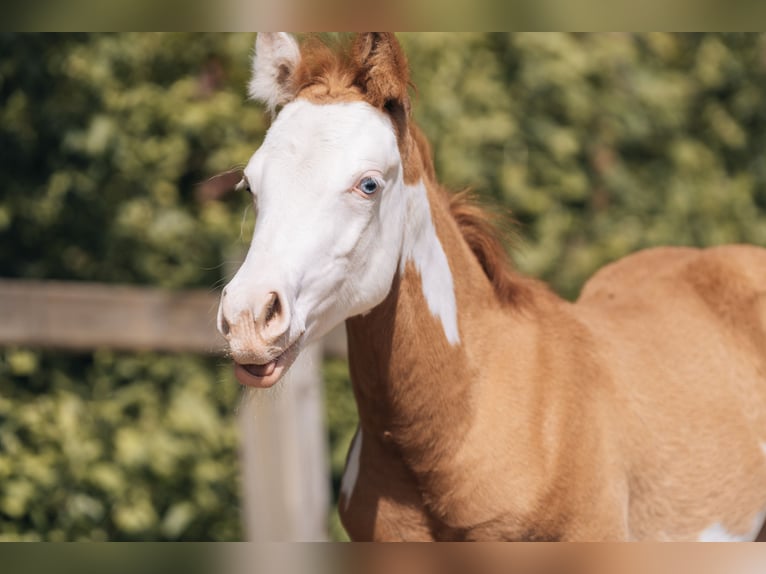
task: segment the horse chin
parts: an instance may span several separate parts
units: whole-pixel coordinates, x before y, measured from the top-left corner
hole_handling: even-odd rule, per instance
[[[269,388],[275,385],[282,378],[292,365],[302,349],[302,338],[300,337],[284,351],[275,358],[269,362],[264,364],[244,363],[235,362],[234,368],[235,376],[238,381],[241,385],[256,388]]]

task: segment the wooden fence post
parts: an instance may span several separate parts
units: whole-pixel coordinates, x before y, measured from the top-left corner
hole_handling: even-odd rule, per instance
[[[330,499],[329,470],[322,396],[323,390],[320,370],[323,353],[321,343],[316,343],[305,349],[287,374],[274,391],[253,391],[240,410],[243,488],[243,510],[247,538],[252,541],[323,541],[328,539],[328,518]]]

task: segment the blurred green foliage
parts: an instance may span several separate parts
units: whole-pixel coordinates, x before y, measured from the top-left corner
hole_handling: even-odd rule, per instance
[[[194,201],[195,185],[211,175],[245,162],[264,133],[264,116],[256,106],[245,106],[243,90],[249,72],[248,57],[252,38],[245,35],[208,35],[112,34],[91,36],[43,35],[0,35],[0,113],[3,191],[0,201],[0,259],[4,276],[13,276],[157,284],[165,287],[210,286],[220,278],[221,254],[240,239],[241,202],[235,209],[218,203]]]
[[[231,419],[238,391],[228,375],[229,365],[215,366],[208,360],[193,356],[170,357],[153,354],[121,354],[101,350],[87,356],[32,352],[21,349],[4,349],[0,354],[0,540],[236,540],[240,534],[238,469],[236,462],[237,437]]]
[[[515,258],[521,270],[548,280],[561,295],[574,298],[585,279],[604,264],[643,247],[661,244],[707,245],[740,241],[766,245],[766,36],[758,34],[439,34],[400,34],[412,68],[415,116],[431,140],[441,181],[455,189],[467,186],[511,212],[520,224]],[[182,34],[0,35],[0,276],[149,284],[170,288],[218,286],[247,245],[253,221],[245,194],[202,202],[198,184],[211,175],[245,163],[261,140],[269,119],[245,94],[253,34]],[[0,539],[236,539],[240,536],[234,415],[238,391],[230,373],[214,360],[184,356],[97,352],[87,355],[68,355],[19,349],[0,350]],[[356,418],[345,366],[334,361],[325,365],[333,479],[336,490]],[[342,536],[334,516],[333,533]]]
[[[197,202],[198,182],[247,160],[263,134],[265,117],[256,105],[244,106],[244,88],[249,72],[250,35],[144,34],[62,35],[4,35],[0,36],[0,273],[4,276],[150,284],[170,288],[215,286],[248,243],[247,227],[242,225],[245,198]],[[8,348],[0,354],[0,539],[233,540],[241,538],[235,409],[239,392],[228,365],[219,359],[153,354],[115,354],[100,350],[88,355],[68,355]]]

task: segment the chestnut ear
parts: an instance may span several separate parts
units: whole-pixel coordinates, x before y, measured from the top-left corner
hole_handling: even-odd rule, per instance
[[[300,50],[296,41],[291,35],[283,32],[277,33],[258,33],[255,45],[255,52],[252,65],[252,77],[249,83],[249,94],[251,98],[264,104],[273,114],[277,106],[285,104],[292,100],[295,96],[295,90],[292,79],[295,71],[301,59]]]
[[[408,88],[410,83],[408,63],[400,44],[393,33],[362,33],[356,37],[352,47],[352,57],[357,73],[355,82],[364,92],[368,101],[376,107],[403,114],[405,119],[409,114],[410,106]]]

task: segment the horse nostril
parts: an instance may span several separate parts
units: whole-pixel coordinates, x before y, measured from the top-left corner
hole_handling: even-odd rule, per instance
[[[269,303],[264,321],[266,325],[275,317],[281,314],[281,303],[278,294],[273,292],[269,294],[271,298]]]
[[[220,326],[220,330],[224,337],[228,336],[230,332],[230,327],[229,323],[226,319],[222,317],[221,320]]]

